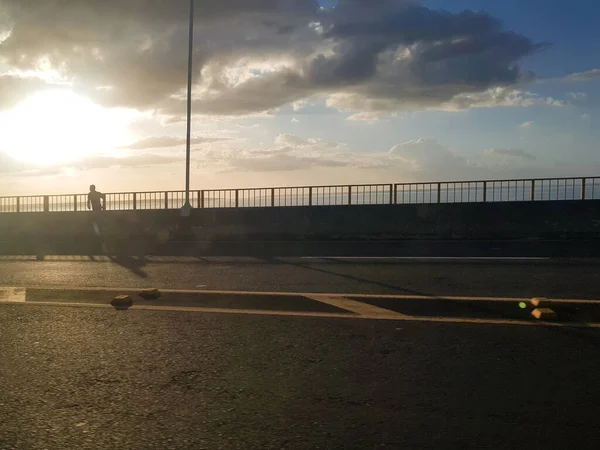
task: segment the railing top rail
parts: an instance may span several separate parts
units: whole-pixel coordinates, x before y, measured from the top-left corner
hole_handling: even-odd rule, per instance
[[[444,181],[424,182],[402,183],[396,183],[396,185],[412,185],[419,184],[417,185],[440,184],[455,184],[480,183],[515,182],[548,181],[562,181],[569,180],[596,179],[600,178],[600,176],[592,176],[588,177],[557,177],[535,178],[526,178],[504,179],[494,179],[472,180],[464,180]]]
[[[589,177],[558,177],[554,178],[550,177],[544,178],[498,179],[470,180],[431,181],[403,183],[381,183],[359,184],[314,185],[288,186],[255,187],[243,188],[204,189],[203,192],[243,191],[258,190],[269,190],[273,189],[278,190],[284,189],[335,188],[345,188],[349,186],[354,187],[371,187],[397,185],[395,186],[408,185],[426,185],[471,183],[498,182],[516,182],[521,181],[525,182],[532,181],[553,181],[591,179],[600,178],[600,176],[593,176]]]
[[[240,188],[206,189],[201,190],[193,189],[192,192],[202,191],[208,193],[246,191],[261,191],[300,189],[346,188],[375,187],[404,186],[448,185],[463,184],[498,183],[532,182],[545,181],[574,181],[581,180],[600,179],[600,176],[591,176],[589,177],[561,177],[498,179],[470,180],[432,181],[401,183],[382,183],[360,184],[315,185],[293,186],[283,186]],[[37,199],[45,197],[62,197],[85,196],[88,194],[82,193],[72,193],[70,194],[56,194],[22,195],[0,196],[0,199]],[[108,192],[104,195],[115,195],[166,194],[184,194],[185,190],[162,190],[158,191],[146,191]]]

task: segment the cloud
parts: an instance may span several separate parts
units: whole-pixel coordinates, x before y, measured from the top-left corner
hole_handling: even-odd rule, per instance
[[[539,168],[535,165],[536,157],[521,149],[505,149],[495,148],[486,150],[478,154],[474,154],[469,158],[464,157],[452,149],[431,138],[423,138],[397,144],[391,148],[387,155],[379,154],[371,158],[365,166],[387,171],[400,171],[416,179],[424,180],[450,180],[454,179],[471,180],[483,179],[491,177],[507,177],[514,178],[516,173],[530,173]]]
[[[392,161],[402,166],[406,169],[417,172],[430,171],[456,171],[461,172],[469,165],[466,159],[456,154],[451,150],[434,139],[424,139],[422,138],[397,144],[389,150],[389,155]]]
[[[60,174],[69,169],[86,170],[112,168],[118,167],[135,168],[163,165],[182,162],[181,156],[168,156],[152,154],[141,154],[122,157],[102,156],[90,156],[77,161],[67,162],[59,164],[44,166],[18,161],[0,150],[0,173],[9,174],[18,174],[21,176],[32,176],[53,175]]]
[[[582,101],[587,99],[587,94],[584,92],[569,92],[568,95],[570,99],[577,101]]]
[[[336,94],[329,97],[326,104],[330,107],[345,111],[363,110],[362,114],[354,115],[354,120],[366,118],[373,119],[385,113],[392,113],[402,108],[417,108],[448,111],[459,111],[478,108],[513,107],[527,107],[540,106],[561,107],[566,106],[565,102],[549,97],[542,97],[532,93],[516,89],[504,87],[497,87],[481,92],[459,94],[444,102],[440,102],[434,98],[424,99],[407,100],[399,104],[395,98],[377,99],[366,99],[360,95],[346,94]]]
[[[312,184],[367,183],[452,180],[473,180],[559,176],[565,172],[564,164],[553,163],[547,160],[538,160],[535,156],[523,149],[492,148],[476,153],[470,152],[468,157],[434,139],[424,138],[398,143],[388,150],[371,153],[348,151],[343,143],[328,143],[318,139],[287,135],[268,145],[257,148],[231,147],[229,141],[222,146],[202,147],[193,153],[195,176],[205,179],[217,180],[221,187],[233,187],[245,184],[244,180],[253,179],[252,184],[265,182],[261,175],[268,172],[270,178],[287,185]],[[139,154],[128,157],[92,157],[73,163],[47,167],[37,167],[17,162],[0,153],[0,173],[27,178],[60,175],[63,181],[71,176],[80,177],[93,171],[95,178],[107,184],[114,179],[115,169],[120,169],[121,177],[161,179],[163,184],[169,182],[168,174],[182,167],[182,157],[147,154]],[[598,165],[580,165],[569,170],[591,175]]]
[[[361,113],[356,113],[349,116],[347,118],[348,121],[368,122],[370,123],[375,122],[381,119],[383,113],[377,112],[359,112]]]
[[[68,164],[68,167],[73,167],[82,170],[117,167],[143,167],[170,164],[180,162],[182,161],[181,157],[157,155],[153,154],[142,154],[119,158],[115,157],[96,156],[86,158],[74,163]]]
[[[519,128],[523,129],[527,129],[532,128],[535,124],[535,122],[533,121],[526,121],[528,122],[524,122],[519,125]]]
[[[122,148],[127,148],[135,150],[138,149],[144,149],[165,148],[178,146],[186,144],[186,139],[177,137],[167,136],[157,136],[153,137],[149,137],[135,142]],[[217,137],[193,137],[190,142],[192,145],[196,145],[226,140],[229,138]]]
[[[298,100],[300,101],[293,102],[291,105],[292,109],[294,112],[298,112],[300,111],[308,105],[308,101],[306,100]]]
[[[301,138],[295,135],[290,134],[282,134],[278,135],[275,139],[275,145],[280,146],[301,147],[305,147],[311,145],[309,141]]]
[[[428,180],[475,179],[503,177],[514,177],[516,173],[524,173],[534,170],[540,166],[533,155],[521,149],[489,149],[467,158],[436,140],[428,137],[399,143],[386,152],[364,153],[349,152],[342,143],[328,143],[315,139],[306,139],[291,135],[281,135],[274,141],[272,146],[255,149],[206,149],[195,155],[196,169],[213,172],[246,172],[265,173],[311,171],[323,169],[335,170],[339,174],[356,175],[361,173],[375,181],[381,181],[382,177]]]
[[[343,167],[348,165],[347,162],[339,160],[314,157],[285,154],[278,153],[270,155],[247,158],[236,158],[229,161],[230,170],[237,170],[259,172],[267,172],[290,171],[306,170],[318,167]]]
[[[181,91],[186,83],[188,2],[180,1],[131,0],[126,2],[97,2],[93,0],[66,0],[57,5],[52,2],[40,2],[36,0],[3,0],[2,7],[9,20],[10,36],[1,44],[0,57],[7,64],[24,69],[39,69],[41,62],[61,72],[65,78],[72,80],[75,87],[105,104],[113,106],[128,106],[144,109],[158,108],[162,102]],[[197,28],[194,70],[197,74],[209,59],[216,60],[223,56],[240,58],[247,48],[272,47],[278,37],[280,42],[317,9],[316,0],[288,0],[283,4],[277,0],[227,0],[216,2],[209,0],[197,0]],[[97,90],[101,86],[111,89]]]
[[[26,163],[20,161],[13,158],[1,150],[0,151],[0,173],[10,173],[26,171],[31,169],[30,165]]]
[[[504,29],[499,20],[483,12],[466,11],[454,13],[426,8],[414,0],[339,0],[336,8],[320,8],[317,0],[197,0],[197,22],[194,57],[194,110],[196,114],[245,115],[274,110],[290,102],[294,111],[304,107],[306,100],[316,96],[330,97],[330,105],[357,113],[373,111],[394,111],[406,108],[462,108],[477,107],[470,97],[499,88],[508,89],[533,76],[518,69],[520,60],[547,47],[524,36]],[[187,75],[187,1],[130,0],[125,2],[88,0],[64,0],[59,3],[30,0],[1,0],[8,23],[0,35],[7,36],[0,48],[0,63],[25,71],[54,70],[77,91],[106,106],[130,107],[170,116],[172,124],[185,115],[185,90]]]
[[[66,85],[49,82],[40,77],[19,73],[0,73],[0,111],[10,109],[19,103],[29,95],[39,90],[52,89],[65,89]],[[1,56],[1,47],[0,54]]]
[[[498,87],[483,92],[468,94],[460,94],[456,96],[450,101],[443,105],[438,109],[455,110],[462,110],[472,108],[513,107],[526,107],[543,106],[562,107],[567,105],[563,101],[555,99],[551,97],[544,97],[517,89]]]
[[[537,159],[532,154],[528,153],[522,149],[504,149],[495,148],[486,150],[486,155],[495,157],[499,157],[503,159],[509,158],[513,158],[518,160],[531,161]]]
[[[345,149],[344,145],[340,143],[327,142],[317,138],[304,138],[291,134],[281,134],[275,138],[271,146],[257,148],[227,149],[229,148],[211,149],[201,151],[195,156],[198,168],[216,170],[224,172],[238,171],[251,172],[282,172],[306,170],[316,168],[348,167],[353,165],[353,159]]]
[[[283,147],[295,149],[302,149],[306,150],[307,148],[315,150],[325,150],[327,151],[341,147],[339,143],[326,142],[318,138],[311,138],[305,139],[292,134],[285,133],[277,136],[274,141],[275,146],[279,148]]]
[[[592,69],[584,72],[574,73],[569,75],[564,78],[567,81],[580,82],[591,81],[600,78],[600,69]]]

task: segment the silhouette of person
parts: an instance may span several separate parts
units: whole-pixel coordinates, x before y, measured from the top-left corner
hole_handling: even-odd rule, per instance
[[[95,212],[101,211],[105,209],[106,205],[105,195],[100,192],[96,191],[95,185],[90,185],[90,191],[88,195],[87,207]]]

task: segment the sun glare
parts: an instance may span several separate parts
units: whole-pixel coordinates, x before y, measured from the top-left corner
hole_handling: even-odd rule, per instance
[[[126,122],[118,113],[105,109],[74,93],[66,91],[46,91],[32,95],[0,118],[0,149],[16,159],[27,162],[46,165],[77,160],[93,154],[109,152],[127,140]]]

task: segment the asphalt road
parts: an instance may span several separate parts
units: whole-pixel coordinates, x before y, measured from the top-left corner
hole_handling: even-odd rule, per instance
[[[131,449],[169,448],[198,449],[338,449],[423,448],[440,449],[528,449],[599,448],[600,425],[599,338],[596,330],[537,326],[451,324],[295,317],[278,317],[147,311],[118,312],[111,309],[26,305],[0,305],[0,418],[0,449],[126,448]]]
[[[407,295],[513,297],[531,298],[536,296],[558,298],[600,299],[600,263],[596,260],[442,260],[365,259],[239,258],[152,257],[111,259],[107,257],[59,256],[36,262],[35,257],[0,257],[0,286],[107,287],[153,287],[177,289],[227,290],[285,292],[390,294]]]
[[[600,266],[597,261],[510,260],[457,260],[186,258],[47,257],[44,262],[25,257],[0,257],[0,286],[27,286],[24,304],[0,304],[0,449],[128,448],[247,449],[411,448],[456,449],[504,448],[509,449],[600,448],[600,388],[596,378],[600,370],[600,328],[541,325],[537,323],[463,323],[456,318],[447,323],[404,319],[368,320],[297,295],[281,297],[203,294],[198,300],[165,298],[163,303],[258,309],[252,313],[161,310],[157,300],[153,310],[116,311],[105,303],[122,287],[152,287],[182,289],[450,296],[598,298]],[[490,305],[428,300],[425,308],[415,299],[392,304],[389,298],[362,302],[416,316],[511,318],[522,311],[512,301]],[[262,315],[261,309],[274,309],[299,315]],[[113,291],[82,291],[77,287],[112,287]],[[32,286],[64,287],[71,290],[50,292]],[[62,306],[40,303],[47,299],[64,302]],[[337,310],[339,318],[326,316]]]

